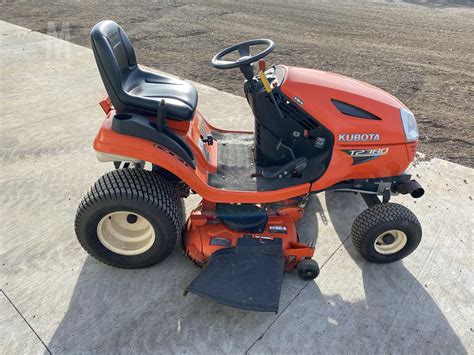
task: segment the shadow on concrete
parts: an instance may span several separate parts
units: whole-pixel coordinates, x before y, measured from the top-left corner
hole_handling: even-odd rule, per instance
[[[252,344],[252,349],[259,353],[259,345],[264,345],[263,351],[270,351],[273,345],[282,351],[288,347],[311,351],[316,343],[335,352],[347,350],[375,352],[393,352],[433,350],[452,353],[465,353],[464,348],[442,313],[422,286],[402,264],[380,265],[366,263],[356,252],[348,239],[352,221],[366,207],[358,196],[347,194],[325,193],[329,222],[325,216],[320,200],[315,196],[311,198],[307,207],[307,218],[299,226],[300,237],[306,242],[316,243],[318,239],[317,213],[324,224],[333,223],[339,239],[362,272],[365,301],[349,302],[337,294],[322,294],[316,282],[306,284],[293,273],[286,275],[282,293],[282,303],[293,301],[285,313],[285,306],[281,305],[277,321],[274,314],[248,312],[220,305],[196,296],[183,297],[182,291],[200,271],[178,249],[164,262],[152,268],[141,270],[124,270],[111,268],[87,257],[78,279],[68,309],[47,347],[54,353],[118,353],[184,352],[201,353],[244,353]],[[312,331],[316,337],[308,342],[297,338],[299,333],[308,336]],[[260,344],[259,335],[275,337],[275,341]],[[339,271],[333,278],[348,278]],[[287,328],[287,317],[296,327]],[[303,332],[296,331],[297,327],[303,328]],[[284,333],[286,338],[279,338]]]
[[[123,270],[105,266],[89,256],[85,261],[69,303],[69,308],[48,344],[48,348],[54,353],[179,353],[186,351],[199,353],[208,351],[214,347],[222,352],[227,352],[242,345],[242,339],[232,337],[233,329],[242,329],[241,333],[244,337],[270,321],[274,315],[242,311],[220,305],[193,295],[183,296],[183,290],[199,272],[199,268],[190,261],[178,250],[166,260],[153,268],[138,270]],[[227,344],[216,344],[224,339]]]
[[[69,308],[47,346],[53,353],[82,352],[114,353],[121,352],[143,353],[160,352],[165,353],[188,352],[197,353],[222,352],[227,353],[244,352],[267,328],[275,318],[274,313],[259,313],[240,310],[218,304],[191,294],[183,297],[183,291],[201,270],[181,253],[179,243],[172,255],[163,262],[151,268],[139,270],[116,269],[105,265],[90,257],[86,259],[77,281],[69,304]],[[317,197],[313,196],[307,205],[311,212],[299,225],[299,232],[303,241],[314,245],[317,240],[317,213],[322,211],[322,206]],[[285,277],[282,289],[280,312],[306,284],[295,275]],[[196,201],[189,203],[196,205]]]
[[[305,217],[299,221],[298,221],[297,225],[298,237],[300,241],[307,244],[311,246],[315,246],[318,240],[318,220],[317,215],[324,216],[324,211],[320,201],[317,195],[311,195],[306,205],[305,212]],[[322,218],[323,224],[326,219]]]
[[[347,193],[325,192],[327,212],[338,236],[346,250],[362,273],[363,287],[365,294],[365,302],[355,303],[345,303],[348,312],[356,319],[360,320],[359,326],[382,328],[387,334],[380,334],[385,339],[377,349],[385,353],[400,352],[418,352],[467,353],[460,340],[443,314],[425,288],[406,268],[402,261],[390,264],[375,264],[367,262],[356,251],[350,239],[350,229],[355,218],[367,207],[362,198],[358,195]],[[378,333],[374,328],[374,334]],[[413,253],[411,257],[416,257]]]

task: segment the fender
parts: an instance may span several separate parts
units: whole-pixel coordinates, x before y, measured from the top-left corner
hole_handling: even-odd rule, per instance
[[[213,202],[227,203],[231,201],[235,203],[266,203],[280,201],[307,194],[310,189],[310,183],[306,183],[278,190],[259,192],[258,194],[248,191],[232,191],[219,189],[209,186],[207,182],[208,174],[208,169],[197,161],[195,169],[175,155],[168,152],[161,146],[156,143],[145,139],[123,134],[116,132],[112,129],[112,115],[108,115],[103,122],[101,127],[94,141],[93,147],[98,152],[123,156],[145,161],[155,164],[171,172],[178,177],[190,187],[193,191],[202,196],[206,196],[206,200]]]
[[[131,136],[142,138],[156,143],[163,147],[167,148],[172,152],[177,155],[193,168],[196,167],[193,153],[185,141],[184,141],[176,134],[166,128],[160,131],[153,127],[149,119],[139,114],[127,113],[122,113],[118,114],[115,114],[112,119],[112,129],[119,133]]]

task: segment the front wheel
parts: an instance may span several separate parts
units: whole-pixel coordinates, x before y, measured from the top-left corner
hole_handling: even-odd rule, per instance
[[[140,169],[121,169],[107,173],[98,180],[84,197],[77,211],[75,225],[76,236],[83,247],[89,254],[102,262],[116,267],[127,268],[144,268],[155,264],[165,259],[172,251],[176,244],[177,238],[182,226],[182,204],[172,187],[167,181],[150,172]]]
[[[364,211],[357,217],[352,226],[351,238],[356,249],[364,258],[370,262],[377,263],[388,263],[398,261],[412,253],[420,243],[422,235],[422,228],[417,218],[409,209],[402,205],[394,203],[382,203],[371,207]]]

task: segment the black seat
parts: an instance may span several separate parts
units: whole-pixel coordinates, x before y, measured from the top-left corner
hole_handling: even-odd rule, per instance
[[[189,83],[167,76],[145,71],[139,68],[137,64],[134,50],[127,35],[119,25],[112,21],[102,21],[94,26],[91,32],[92,49],[106,90],[117,112],[131,112],[156,116],[159,102],[164,99],[167,105],[167,118],[181,121],[192,120],[197,106],[198,97],[197,90]]]

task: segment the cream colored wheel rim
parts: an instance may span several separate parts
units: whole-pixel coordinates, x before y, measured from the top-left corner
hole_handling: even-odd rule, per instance
[[[391,230],[383,233],[377,237],[374,243],[375,250],[379,253],[386,255],[393,254],[401,250],[406,244],[408,239],[406,233],[399,230]]]
[[[101,219],[97,227],[97,233],[99,241],[109,250],[117,254],[130,256],[142,254],[151,248],[155,240],[155,232],[153,227],[147,219],[135,213],[127,211],[121,211],[108,214]]]

